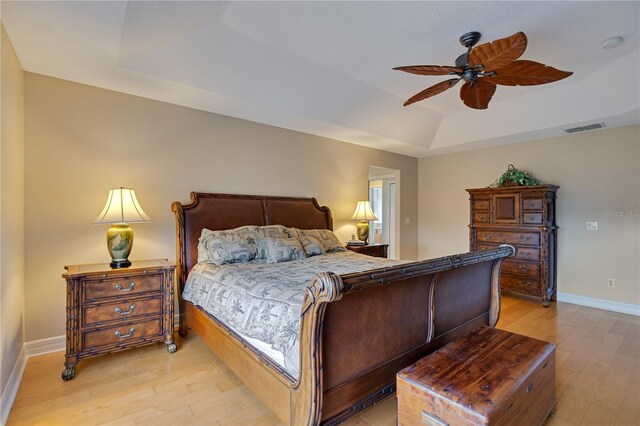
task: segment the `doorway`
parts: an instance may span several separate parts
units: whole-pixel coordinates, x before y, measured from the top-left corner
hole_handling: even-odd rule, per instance
[[[392,259],[396,259],[400,257],[399,249],[400,245],[399,220],[400,216],[399,211],[400,204],[399,199],[400,170],[382,167],[369,166],[369,198],[373,210],[378,220],[373,221],[370,230],[369,241],[372,243],[378,243],[389,244],[388,257]]]

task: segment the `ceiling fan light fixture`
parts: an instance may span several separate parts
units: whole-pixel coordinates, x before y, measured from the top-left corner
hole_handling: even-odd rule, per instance
[[[624,42],[624,38],[620,36],[616,36],[603,40],[600,44],[601,48],[606,50],[615,48],[619,46]]]

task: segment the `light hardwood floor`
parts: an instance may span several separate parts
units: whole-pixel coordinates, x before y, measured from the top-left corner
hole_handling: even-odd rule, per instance
[[[8,420],[8,425],[46,424],[51,425],[137,424],[170,425],[279,425],[277,419],[219,360],[197,337],[192,335],[186,339],[178,339],[178,353],[168,354],[162,343],[79,362],[76,379],[65,383],[59,378],[63,367],[63,352],[30,358],[16,400]],[[640,318],[558,302],[546,310],[536,301],[512,297],[503,297],[503,307],[498,328],[553,342],[557,345],[557,415],[547,421],[546,425],[575,424],[604,425],[640,425]],[[396,398],[392,396],[348,421],[348,425],[394,426],[396,422]]]

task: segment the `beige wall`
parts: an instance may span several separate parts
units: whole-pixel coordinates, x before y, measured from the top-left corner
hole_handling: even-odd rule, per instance
[[[506,146],[419,159],[419,257],[423,258],[444,255],[468,250],[468,236],[469,210],[467,188],[483,187],[490,184],[502,174],[510,163],[521,169],[525,169],[544,182],[559,185],[557,212],[559,230],[558,245],[558,292],[636,304],[640,303],[640,199],[640,126],[629,126]],[[589,232],[585,230],[585,221],[597,221],[599,230]],[[611,216],[606,212],[613,211],[632,211],[631,215]],[[607,288],[606,278],[615,278],[616,288]]]
[[[410,217],[410,225],[401,225],[401,256],[413,260],[417,253],[417,159],[237,119],[114,92],[34,74],[25,73],[26,147],[27,341],[62,335],[64,331],[65,285],[60,276],[65,264],[109,261],[105,239],[107,227],[91,224],[103,208],[109,187],[133,186],[143,208],[152,219],[153,223],[133,225],[136,237],[131,259],[167,257],[175,260],[175,227],[169,204],[175,200],[188,202],[189,191],[198,191],[318,197],[320,204],[331,206],[337,235],[346,241],[355,230],[355,224],[349,220],[357,200],[367,198],[369,165],[401,169],[402,217]]]
[[[0,337],[1,355],[0,390],[4,392],[6,384],[18,358],[24,342],[25,272],[24,229],[24,72],[3,26],[1,26],[1,81],[0,90],[1,106],[0,193],[0,300],[1,324]]]

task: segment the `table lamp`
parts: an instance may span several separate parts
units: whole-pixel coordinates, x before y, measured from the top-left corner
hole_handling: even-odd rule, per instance
[[[134,233],[129,223],[151,222],[151,220],[142,209],[136,197],[134,189],[121,187],[109,190],[108,198],[105,207],[94,223],[99,224],[112,224],[107,233],[107,246],[112,259],[110,266],[113,268],[121,268],[130,266],[131,262],[127,259],[130,253],[133,245]]]
[[[369,201],[358,201],[357,204],[356,209],[351,219],[354,220],[358,220],[357,227],[357,233],[358,239],[365,242],[366,245],[369,235],[369,221],[378,219],[373,212]]]

